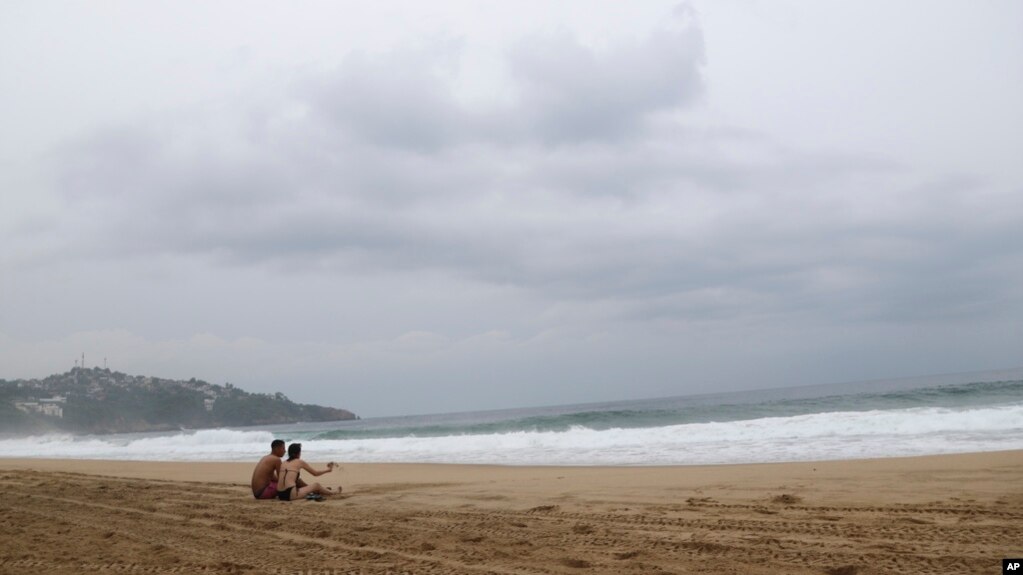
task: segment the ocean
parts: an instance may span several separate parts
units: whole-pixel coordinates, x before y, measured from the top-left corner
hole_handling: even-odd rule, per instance
[[[521,465],[684,465],[832,460],[1023,449],[1023,373],[1022,369],[983,374],[765,390],[588,404],[257,427],[96,436],[50,435],[0,440],[0,457],[21,457],[189,461],[254,461],[269,451],[269,443],[276,438],[303,443],[303,456],[312,461],[450,463]]]

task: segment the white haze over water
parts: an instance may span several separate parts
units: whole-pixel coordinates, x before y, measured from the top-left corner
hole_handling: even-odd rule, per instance
[[[47,436],[0,440],[0,457],[194,461],[254,461],[268,451],[269,442],[278,437],[302,442],[306,456],[312,461],[371,462],[412,462],[535,465],[622,465],[711,464],[826,460],[1023,449],[1023,404],[956,409],[928,407],[887,410],[833,412],[721,422],[696,423],[645,428],[596,430],[576,425],[566,431],[517,431],[502,433],[452,435],[440,437],[396,437],[357,439],[310,439],[301,432],[217,429],[162,435],[128,435],[101,437]]]

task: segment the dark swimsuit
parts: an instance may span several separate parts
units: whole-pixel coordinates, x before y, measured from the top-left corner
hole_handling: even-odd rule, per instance
[[[296,475],[296,483],[291,487],[281,490],[279,490],[277,494],[279,499],[285,501],[291,501],[291,493],[293,489],[297,491],[297,483],[300,477],[300,471],[295,471]],[[288,472],[292,470],[284,469],[284,477],[281,479],[280,484],[283,485]]]

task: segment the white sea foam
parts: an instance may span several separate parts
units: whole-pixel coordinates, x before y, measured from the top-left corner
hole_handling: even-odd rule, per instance
[[[75,436],[64,434],[0,440],[0,456],[13,457],[64,458],[138,460],[195,460],[226,461],[252,458],[265,454],[274,436],[270,431],[243,431],[227,429],[212,429],[191,432],[157,435]]]
[[[923,408],[878,411],[836,412],[713,423],[700,423],[647,428],[595,430],[579,426],[566,431],[525,431],[489,434],[332,440],[303,439],[305,454],[313,460],[340,460],[354,462],[443,462],[447,463],[619,465],[696,464],[817,460],[900,456],[1010,449],[1023,449],[1023,404],[969,409]],[[148,460],[252,460],[267,451],[274,432],[219,429],[154,436],[79,437],[56,435],[0,441],[0,456]],[[296,437],[281,431],[281,437]]]

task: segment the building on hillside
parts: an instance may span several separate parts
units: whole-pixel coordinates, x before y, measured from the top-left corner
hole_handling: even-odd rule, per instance
[[[15,402],[15,407],[19,410],[26,413],[38,413],[50,417],[63,418],[63,404],[66,403],[66,397],[62,396],[53,396],[55,397],[35,401]]]

